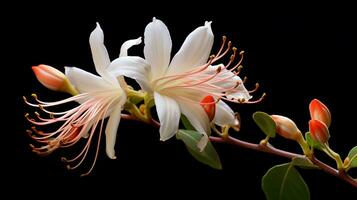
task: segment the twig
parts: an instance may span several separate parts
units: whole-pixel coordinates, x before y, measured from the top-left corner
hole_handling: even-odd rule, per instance
[[[226,138],[210,136],[210,141],[213,142],[226,144],[230,144],[253,150],[258,151],[264,152],[291,159],[298,157],[305,158],[305,155],[299,154],[294,153],[278,149],[269,144],[260,144],[252,143],[240,140],[236,138],[230,136],[224,137]],[[357,181],[343,171],[339,171],[324,163],[316,158],[317,157],[311,156],[310,160],[323,171],[331,175],[335,176],[349,184],[357,188]],[[121,114],[123,119],[140,121],[140,120],[130,115]],[[160,127],[160,123],[153,119],[148,122],[144,122],[156,127]]]

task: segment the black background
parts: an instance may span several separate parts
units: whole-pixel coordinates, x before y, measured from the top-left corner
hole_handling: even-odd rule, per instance
[[[256,105],[231,105],[242,115],[242,131],[234,136],[257,143],[264,135],[252,123],[251,114],[258,110],[287,116],[294,120],[302,131],[307,131],[309,118],[308,103],[314,98],[318,98],[330,108],[333,117],[330,146],[345,157],[351,147],[356,146],[355,117],[355,76],[356,34],[354,30],[356,23],[354,13],[349,11],[348,6],[324,5],[313,7],[308,4],[292,5],[262,5],[246,6],[237,1],[233,4],[221,1],[198,5],[170,2],[157,4],[153,3],[134,3],[130,5],[120,2],[109,4],[102,2],[78,5],[68,4],[23,4],[10,8],[13,12],[4,16],[5,35],[4,41],[8,53],[5,57],[11,61],[3,67],[11,70],[8,80],[4,86],[5,90],[15,94],[10,105],[14,103],[15,109],[8,112],[12,121],[2,126],[10,127],[1,142],[4,149],[4,161],[6,169],[2,171],[8,187],[20,191],[25,191],[29,197],[48,197],[47,191],[57,197],[72,194],[88,195],[99,194],[119,198],[125,195],[166,198],[195,196],[200,197],[212,197],[216,196],[246,199],[264,199],[260,179],[271,166],[289,161],[271,155],[226,145],[215,145],[221,157],[223,170],[217,171],[197,162],[189,155],[180,141],[172,139],[164,143],[159,141],[158,131],[152,127],[134,122],[122,121],[119,130],[116,147],[117,160],[108,160],[102,147],[96,166],[90,176],[80,178],[79,174],[90,167],[90,160],[77,171],[67,171],[59,157],[79,151],[78,147],[58,151],[47,157],[39,157],[31,152],[28,145],[31,141],[24,132],[29,126],[23,118],[23,113],[33,111],[24,105],[21,96],[36,92],[43,100],[59,100],[68,96],[49,91],[38,83],[31,70],[31,66],[43,63],[53,66],[63,71],[63,66],[76,66],[91,72],[95,73],[91,57],[88,40],[90,32],[95,28],[95,21],[100,23],[105,35],[105,43],[112,59],[118,57],[120,46],[124,41],[142,36],[145,27],[154,16],[163,21],[169,28],[173,42],[173,54],[177,51],[187,35],[206,21],[213,21],[212,28],[215,35],[215,49],[219,48],[221,35],[226,35],[238,49],[246,52],[243,75],[249,78],[247,87],[252,88],[257,81],[263,86],[254,96],[259,97],[263,92],[267,92],[267,98],[263,103]],[[300,170],[310,188],[312,199],[337,196],[346,197],[356,193],[356,189],[342,181],[320,171],[312,171]],[[299,149],[295,143],[278,138],[270,142],[278,147],[299,153]],[[142,56],[143,45],[130,49],[129,54]],[[327,156],[320,155],[322,159],[333,165]]]

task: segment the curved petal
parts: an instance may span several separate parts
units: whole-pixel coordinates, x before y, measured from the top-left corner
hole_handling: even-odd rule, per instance
[[[180,107],[181,112],[185,115],[190,122],[197,131],[203,134],[203,136],[197,145],[200,150],[202,151],[206,145],[208,141],[207,136],[210,135],[210,121],[207,115],[201,105],[185,101],[178,101],[178,103]]]
[[[154,77],[160,77],[165,73],[167,69],[169,64],[172,45],[170,34],[165,24],[160,20],[153,18],[153,21],[146,26],[144,34],[144,44],[145,42],[144,51],[144,55],[146,59],[151,66],[152,73]]]
[[[219,101],[216,105],[216,112],[215,117],[213,120],[215,123],[216,124],[220,126],[228,125],[237,126],[239,123],[240,122],[236,119],[235,114],[231,108],[224,102],[223,101]]]
[[[70,81],[80,93],[84,93],[112,88],[112,86],[106,81],[103,78],[90,73],[78,68],[74,67],[65,67],[65,73],[67,77]]]
[[[111,114],[107,123],[105,132],[106,136],[106,153],[108,157],[112,159],[116,159],[114,147],[115,147],[116,139],[117,132],[119,123],[120,123],[122,106],[118,103],[114,108]]]
[[[139,57],[133,56],[127,56],[123,57],[120,57],[114,60],[107,69],[111,74],[117,77],[118,76],[122,76],[122,75],[136,80],[142,88],[143,90],[147,91],[151,91],[151,88],[149,83],[149,79],[148,77],[150,73],[150,67],[146,62],[145,60]]]
[[[105,72],[105,69],[109,66],[110,62],[110,59],[106,48],[104,44],[104,34],[98,22],[96,28],[95,28],[90,35],[89,41],[91,49],[93,60],[96,70],[99,75],[103,76]]]
[[[187,37],[180,49],[173,58],[169,68],[169,74],[176,73],[181,73],[191,69],[195,67],[200,66],[206,63],[211,51],[214,39],[214,37],[211,28],[211,22],[206,22],[205,25],[197,28],[187,36]]]
[[[252,97],[249,93],[248,91],[243,84],[243,83],[239,85],[238,86],[236,89],[237,92],[229,94],[228,96],[227,94],[227,98],[233,99],[231,98],[239,99],[243,99],[248,100],[252,98]]]
[[[181,114],[180,109],[176,101],[166,96],[160,95],[161,94],[155,92],[154,95],[155,100],[156,108],[161,125],[160,128],[160,140],[164,141],[170,138],[176,134],[178,130],[179,123],[180,117]]]
[[[233,74],[230,70],[224,69],[217,75],[217,79],[223,79],[226,81],[222,82],[218,82],[213,84],[222,87],[229,88],[233,87],[238,83],[240,84],[235,88],[235,92],[227,95],[227,98],[242,99],[248,100],[252,98],[248,91],[245,87],[242,80],[239,76]],[[222,64],[218,64],[220,65],[209,66],[209,70],[207,70],[206,74],[215,74],[218,67],[222,67]]]
[[[136,39],[132,39],[127,41],[122,44],[120,51],[119,57],[126,56],[128,55],[127,50],[128,52],[128,49],[135,45],[139,45],[142,41],[141,37],[140,37]]]

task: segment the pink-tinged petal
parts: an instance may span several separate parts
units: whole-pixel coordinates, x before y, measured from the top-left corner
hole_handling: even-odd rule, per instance
[[[146,91],[152,91],[149,81],[150,67],[145,60],[139,57],[133,56],[126,56],[124,57],[120,57],[113,61],[108,68],[108,72],[109,72],[114,76],[116,77],[121,76],[125,76],[134,79],[138,82],[142,89]]]
[[[309,128],[312,139],[321,143],[325,143],[328,142],[330,136],[328,128],[325,123],[322,122],[318,120],[310,120],[309,123]]]
[[[180,109],[176,101],[168,97],[155,92],[154,95],[155,100],[156,108],[161,126],[160,127],[160,140],[164,141],[171,138],[173,136],[177,133],[179,124],[180,116],[181,114]]]
[[[64,85],[67,78],[66,77],[63,73],[56,69],[50,66],[46,65],[39,65],[37,66],[33,66],[32,69],[35,74],[36,77],[40,83],[49,89],[56,91],[60,91],[62,90]]]
[[[153,18],[153,21],[148,24],[145,29],[144,36],[144,44],[145,42],[144,51],[144,55],[146,59],[151,66],[153,78],[157,77],[161,77],[166,71],[168,67],[170,59],[171,53],[172,43],[171,39],[170,34],[165,24],[160,20]]]
[[[182,45],[180,49],[173,58],[169,68],[169,74],[181,73],[192,69],[198,66],[200,66],[206,63],[211,51],[214,39],[214,37],[211,28],[211,22],[206,22],[204,26],[199,27],[189,34]]]
[[[275,121],[276,125],[276,132],[283,137],[287,139],[296,140],[297,140],[302,136],[301,133],[301,132],[296,125],[292,120],[286,117],[278,115],[271,115],[272,119]]]
[[[326,105],[325,105],[320,101],[317,99],[313,99],[310,103],[309,108],[311,119],[319,120],[324,123],[325,123],[327,127],[329,127],[331,123],[331,115],[329,110]]]

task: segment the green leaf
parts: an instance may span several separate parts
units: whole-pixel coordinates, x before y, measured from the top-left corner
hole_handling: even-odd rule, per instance
[[[216,151],[210,141],[207,144],[207,145],[203,151],[201,152],[197,146],[198,141],[200,141],[202,134],[196,131],[192,130],[184,130],[180,129],[176,135],[177,139],[181,140],[185,143],[186,147],[192,156],[197,160],[215,169],[222,169],[222,165],[221,164],[220,159]]]
[[[305,157],[295,157],[294,159],[293,157],[291,164],[295,166],[297,166],[304,169],[317,169],[319,168],[310,161],[310,160]]]
[[[181,117],[181,121],[186,130],[196,130],[190,122],[185,115],[182,114]]]
[[[310,195],[308,187],[299,173],[290,162],[286,164],[278,165],[273,167],[267,171],[267,173],[263,176],[262,181],[262,188],[268,200],[310,200]]]
[[[357,146],[353,147],[350,151],[348,155],[348,158],[350,159],[351,165],[350,163],[350,168],[352,168],[357,167]]]
[[[270,137],[274,138],[276,133],[276,124],[272,118],[271,117],[271,116],[264,112],[256,112],[253,114],[253,118],[255,122],[258,126],[265,134],[266,135]]]
[[[305,135],[305,139],[309,146],[315,149],[317,149],[322,150],[323,146],[322,144],[318,142],[313,140],[311,137],[311,136],[310,132],[306,132]]]

